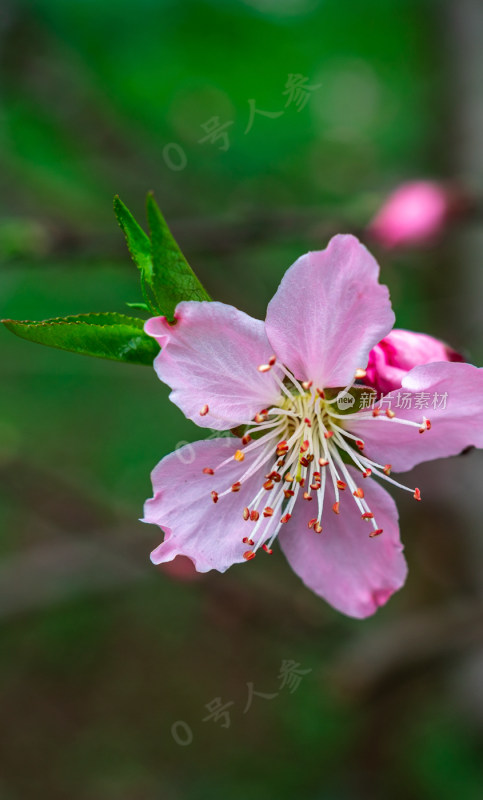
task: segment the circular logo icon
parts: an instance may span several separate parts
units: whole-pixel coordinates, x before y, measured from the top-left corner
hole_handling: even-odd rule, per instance
[[[354,405],[355,401],[355,397],[348,392],[341,394],[337,399],[337,405],[340,410],[342,410],[350,408]]]

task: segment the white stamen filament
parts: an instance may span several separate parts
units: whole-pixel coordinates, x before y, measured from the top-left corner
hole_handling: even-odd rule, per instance
[[[297,504],[317,502],[309,526],[320,534],[328,472],[333,486],[334,500],[333,511],[344,513],[340,495],[351,495],[363,519],[370,521],[375,535],[382,533],[361,488],[349,470],[342,454],[346,454],[364,478],[374,476],[414,494],[415,499],[420,499],[419,490],[405,486],[389,477],[389,465],[381,465],[361,452],[364,446],[362,438],[349,430],[351,421],[363,420],[367,422],[383,421],[393,424],[401,424],[426,431],[430,429],[430,421],[416,422],[381,413],[374,415],[370,411],[339,414],[333,406],[353,386],[354,380],[329,401],[325,399],[322,387],[316,387],[308,380],[301,385],[282,363],[276,362],[276,367],[285,377],[284,382],[272,367],[260,372],[270,372],[279,386],[281,393],[277,403],[255,415],[255,419],[239,424],[246,426],[243,446],[233,455],[213,467],[215,474],[223,473],[223,468],[234,460],[242,462],[248,457],[251,462],[236,481],[216,495],[215,502],[232,492],[240,491],[246,482],[258,475],[262,485],[247,504],[241,503],[240,514],[247,522],[247,535],[244,539],[252,549],[245,552],[245,558],[252,558],[262,545],[269,552],[281,528],[291,517]],[[268,542],[264,544],[272,515],[278,518]],[[251,439],[262,432],[263,436]]]

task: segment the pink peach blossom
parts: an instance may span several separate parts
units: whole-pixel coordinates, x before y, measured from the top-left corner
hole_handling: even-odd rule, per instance
[[[369,233],[385,247],[390,248],[403,246],[423,244],[435,238],[442,232],[451,212],[452,202],[452,197],[449,191],[442,185],[436,182],[423,180],[403,183],[389,196],[369,226]]]
[[[363,378],[371,350],[388,335],[395,321],[387,288],[378,282],[379,268],[371,254],[351,235],[334,236],[326,250],[302,255],[287,272],[268,307],[265,323],[254,319],[235,308],[218,302],[180,302],[172,325],[163,317],[148,319],[145,329],[163,347],[154,364],[159,378],[171,387],[171,399],[198,426],[223,432],[244,425],[239,437],[221,436],[196,442],[164,457],[152,473],[154,496],[146,502],[144,521],[161,526],[166,538],[151,554],[155,565],[173,560],[178,554],[190,557],[199,572],[215,569],[222,572],[234,564],[252,560],[258,553],[271,553],[276,537],[292,568],[308,587],[341,612],[360,619],[374,613],[405,581],[407,569],[399,536],[398,517],[394,501],[374,478],[400,486],[420,499],[419,489],[402,486],[390,476],[390,464],[401,471],[427,459],[456,454],[470,444],[483,445],[483,371],[465,363],[433,363],[413,368],[401,381],[408,393],[442,389],[450,393],[447,408],[434,411],[433,430],[421,411],[405,411],[397,415],[366,409],[342,414],[337,401],[356,381]]]
[[[463,357],[443,342],[428,335],[400,329],[394,329],[370,351],[364,383],[376,389],[379,394],[386,394],[401,388],[403,378],[413,367],[430,363],[443,361],[458,362],[464,361]]]

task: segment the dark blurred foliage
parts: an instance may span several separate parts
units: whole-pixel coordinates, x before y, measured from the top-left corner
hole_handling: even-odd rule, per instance
[[[480,799],[483,793],[483,653],[482,552],[479,525],[481,459],[476,453],[416,470],[426,501],[420,506],[398,497],[410,571],[407,587],[370,621],[344,619],[305,589],[279,554],[225,574],[181,581],[151,566],[147,556],[162,534],[136,521],[150,492],[149,471],[165,453],[200,434],[168,400],[168,392],[149,369],[92,360],[22,342],[3,331],[0,407],[0,551],[0,712],[3,733],[0,760],[0,800],[103,800],[311,798],[319,800]],[[455,178],[453,108],[448,79],[454,67],[446,46],[447,3],[416,0],[231,0],[124,0],[3,0],[0,12],[0,277],[2,316],[37,319],[93,310],[125,310],[125,302],[140,300],[138,280],[112,213],[112,197],[117,191],[142,221],[145,192],[152,188],[186,255],[212,295],[260,317],[286,268],[305,250],[324,247],[331,233],[349,231],[361,234],[387,191],[404,178],[419,176]],[[391,291],[399,325],[441,336],[475,360],[483,355],[476,313],[468,311],[454,275],[465,272],[456,232],[424,252],[377,253]],[[316,88],[301,111],[283,94],[289,73],[303,74]],[[295,692],[280,688],[280,662],[292,659],[308,671]],[[202,718],[215,697],[233,702],[230,728]],[[228,126],[229,146],[201,141],[213,116]],[[170,730],[178,719],[192,726],[193,744],[177,745]],[[181,146],[187,161],[185,169],[169,169],[165,147]],[[285,111],[278,119],[256,115],[247,134],[250,98],[261,111]],[[249,681],[259,693],[280,693],[271,700],[257,696],[245,714]]]

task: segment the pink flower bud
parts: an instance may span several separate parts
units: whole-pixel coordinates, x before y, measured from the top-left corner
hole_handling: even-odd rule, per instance
[[[370,353],[366,374],[365,383],[373,387],[381,394],[385,394],[400,388],[403,377],[414,367],[434,362],[463,362],[464,358],[441,341],[427,335],[399,329],[393,329],[385,338],[374,347]]]
[[[425,244],[438,236],[443,230],[445,225],[455,209],[455,192],[436,182],[428,181],[415,181],[404,183],[391,193],[369,226],[368,231],[380,244],[387,248]]]

